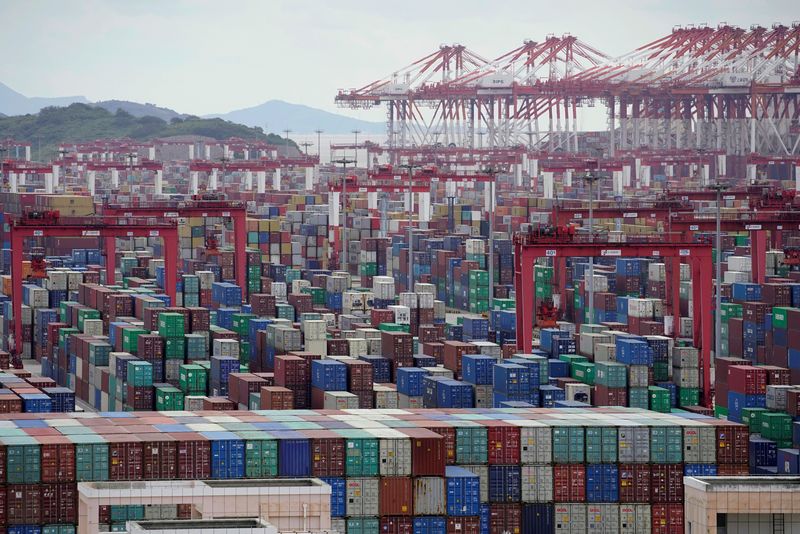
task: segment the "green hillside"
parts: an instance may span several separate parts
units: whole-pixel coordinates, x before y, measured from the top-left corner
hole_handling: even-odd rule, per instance
[[[194,117],[183,119],[174,118],[169,123],[159,118],[147,116],[138,118],[124,111],[113,113],[101,108],[76,103],[66,107],[51,107],[42,109],[38,114],[7,117],[0,117],[0,138],[10,138],[31,143],[34,157],[38,158],[38,150],[41,145],[41,160],[52,159],[56,154],[58,144],[64,142],[84,142],[107,138],[127,138],[142,140],[180,135],[200,135],[222,140],[232,137],[261,140],[280,145],[285,144],[285,140],[278,135],[264,134],[262,128],[253,128],[219,119],[205,119]],[[295,142],[289,142],[292,146],[296,147]]]

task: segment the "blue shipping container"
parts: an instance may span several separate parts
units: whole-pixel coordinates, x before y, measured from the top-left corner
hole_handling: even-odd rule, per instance
[[[446,505],[447,515],[452,516],[474,516],[479,514],[480,510],[480,480],[478,475],[466,469],[453,466],[447,466],[445,475],[446,477]]]
[[[289,431],[287,432],[272,432],[270,433],[278,439],[279,476],[286,477],[297,477],[310,476],[311,472],[310,457],[310,447],[309,440],[303,437],[298,433]]]
[[[311,368],[312,379],[311,380],[313,387],[327,391],[347,391],[347,366],[343,363],[339,361],[330,359],[323,360],[313,360]]]
[[[619,484],[618,467],[613,464],[592,464],[586,466],[586,494],[588,502],[615,502],[619,500]]]
[[[521,500],[521,466],[502,465],[500,466],[494,465],[489,465],[489,501],[493,503],[518,502]]]
[[[402,367],[397,369],[396,374],[397,392],[409,396],[423,396],[425,391],[424,377],[430,374],[429,371],[416,367]]]
[[[462,379],[466,382],[477,385],[491,385],[493,381],[493,367],[498,360],[490,356],[475,354],[469,354],[462,357]]]
[[[331,517],[344,517],[346,513],[346,482],[344,478],[334,477],[320,477],[324,482],[331,486]]]

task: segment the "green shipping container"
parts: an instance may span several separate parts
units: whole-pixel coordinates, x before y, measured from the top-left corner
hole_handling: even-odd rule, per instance
[[[272,478],[277,476],[278,472],[278,458],[277,441],[270,438],[265,432],[251,431],[245,431],[236,433],[241,437],[246,440],[245,449],[245,476],[248,478]]]
[[[13,436],[0,437],[0,443],[6,446],[6,479],[9,484],[30,484],[39,483],[41,479],[41,457],[40,447],[36,440],[27,436],[11,437]]]
[[[611,388],[623,388],[627,387],[627,366],[616,362],[597,362],[595,365],[595,381],[598,385],[602,385]]]
[[[671,400],[669,391],[667,389],[655,386],[651,386],[648,388],[649,408],[650,410],[664,413],[669,413],[671,410]]]
[[[181,390],[186,395],[205,395],[207,388],[207,370],[199,364],[182,364],[179,369],[179,385]]]
[[[774,328],[784,329],[788,329],[788,312],[794,308],[788,307],[772,307],[772,324]]]
[[[681,463],[683,459],[683,428],[679,426],[653,426],[650,430],[650,454],[652,463]]]
[[[699,388],[679,388],[679,397],[678,402],[680,407],[694,406],[698,406],[700,401]]]
[[[768,413],[770,411],[766,408],[754,407],[746,407],[741,410],[741,423],[749,426],[750,432],[755,433],[760,433],[761,425],[761,417],[764,413]]]
[[[588,362],[578,362],[570,365],[571,377],[584,383],[590,385],[595,385],[595,364]]]
[[[365,432],[358,430],[343,429],[336,432],[345,438],[346,461],[345,468],[346,476],[351,477],[365,477],[378,476],[379,472],[379,443],[377,439],[371,437]]]
[[[653,362],[653,376],[655,382],[665,382],[669,380],[670,362]]]
[[[476,426],[456,427],[456,464],[483,464],[487,463],[488,457],[488,433],[486,427]]]
[[[128,352],[132,354],[136,354],[138,350],[138,336],[142,334],[149,334],[146,330],[139,328],[122,328],[123,340],[123,352]]]
[[[99,310],[97,310],[90,308],[79,308],[78,311],[78,327],[82,332],[84,329],[84,321],[87,319],[99,319],[101,318]]]
[[[586,427],[586,463],[616,463],[618,454],[618,431],[617,427],[594,426]]]
[[[552,282],[554,275],[554,271],[553,267],[536,265],[534,267],[534,277],[537,282]]]
[[[95,434],[87,434],[83,435],[69,435],[68,437],[75,445],[76,469],[76,479],[78,482],[85,481],[107,481],[109,477],[109,450],[107,442],[100,436]]]
[[[649,393],[648,388],[638,387],[636,388],[629,388],[628,393],[628,406],[634,408],[649,409]]]
[[[731,303],[722,303],[720,310],[721,319],[723,323],[727,323],[729,319],[734,318],[742,318],[743,309],[741,304]]]
[[[553,463],[585,463],[585,436],[584,427],[580,426],[560,426],[552,428],[553,444]]]
[[[158,314],[158,327],[159,335],[166,338],[175,337],[183,337],[185,334],[185,320],[183,314],[167,312],[163,312]]]
[[[760,428],[762,437],[778,441],[792,440],[792,417],[786,413],[770,412],[761,415],[760,419],[761,423]]]
[[[184,393],[179,389],[173,386],[165,384],[163,384],[156,387],[156,411],[184,411]]]
[[[714,410],[714,416],[718,418],[727,418],[728,414],[728,408],[723,406],[717,405],[715,405]]]
[[[75,525],[44,525],[41,530],[42,534],[75,534]]]
[[[566,362],[570,364],[570,366],[575,365],[573,364],[584,362],[588,362],[588,358],[584,356],[575,354],[561,354],[558,359]]]
[[[152,386],[153,382],[153,378],[152,365],[148,362],[140,360],[127,361],[127,383],[136,387],[148,386]]]
[[[346,524],[346,530],[347,534],[379,534],[380,530],[379,519],[371,517],[352,517],[347,519]]]
[[[516,303],[514,299],[509,299],[493,298],[492,305],[494,310],[511,310],[515,309]]]
[[[166,359],[177,360],[184,360],[186,352],[185,341],[185,337],[181,336],[182,337],[167,337],[165,340],[164,353]]]

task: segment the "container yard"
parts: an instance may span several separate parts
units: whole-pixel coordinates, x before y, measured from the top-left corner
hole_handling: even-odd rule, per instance
[[[689,532],[797,532],[800,486],[800,24],[680,25],[611,55],[571,34],[533,39],[500,54],[447,43],[392,74],[357,89],[324,90],[344,112],[379,111],[381,138],[351,127],[322,143],[322,126],[283,129],[260,119],[206,119],[132,102],[110,111],[99,102],[0,115],[0,534],[78,534],[102,532],[209,532],[341,534],[674,534]],[[141,113],[136,106],[176,114],[166,120]],[[81,111],[73,126],[63,126],[54,117]],[[232,64],[262,84],[253,64]],[[305,114],[287,113],[300,125]]]

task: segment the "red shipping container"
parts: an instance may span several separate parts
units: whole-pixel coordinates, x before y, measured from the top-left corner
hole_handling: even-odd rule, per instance
[[[381,517],[380,522],[380,530],[381,534],[413,534],[414,530],[413,525],[413,518],[409,517],[391,516],[393,517]]]
[[[46,524],[67,523],[77,523],[77,489],[75,485],[71,483],[54,483],[52,484],[41,484],[40,492],[41,498],[41,522]]]
[[[761,367],[766,373],[767,385],[791,385],[791,374],[789,369],[779,366],[767,365]]]
[[[480,516],[455,517],[447,516],[446,534],[481,534],[480,521]]]
[[[32,524],[41,524],[41,488],[39,484],[27,484],[23,485],[7,485],[7,491],[6,510],[7,522],[9,525]]]
[[[570,464],[568,465],[554,465],[553,470],[554,501],[565,503],[572,502],[586,502],[586,468],[584,464]]]
[[[488,427],[488,463],[491,465],[514,465],[520,463],[520,428],[505,422],[499,421],[485,421],[484,426]]]
[[[345,445],[344,438],[334,432],[327,430],[309,430],[302,433],[310,439],[311,460],[312,476],[323,477],[343,477],[345,474]]]
[[[0,526],[3,526],[7,524],[7,492],[5,487],[0,487]]]
[[[651,479],[651,470],[649,464],[620,464],[619,468],[620,502],[627,503],[646,503],[650,502],[651,488],[650,477]]]
[[[409,516],[413,515],[413,487],[411,477],[381,477],[379,483],[379,515],[384,516]]]
[[[461,380],[462,359],[464,354],[477,354],[478,350],[477,346],[469,343],[448,340],[443,343],[443,359],[444,367],[453,371],[456,379]]]
[[[109,443],[109,480],[117,481],[128,480],[143,480],[143,444],[136,435],[124,434],[113,434],[105,437]]]
[[[800,389],[793,389],[786,392],[786,409],[787,413],[793,416],[796,416],[800,415]]]
[[[344,362],[347,367],[347,371],[348,391],[355,393],[361,391],[372,391],[373,381],[373,367],[370,363],[359,360],[348,360]]]
[[[75,446],[70,440],[62,436],[42,436],[38,438],[40,444],[41,456],[41,482],[74,482],[76,475],[76,465]]]
[[[212,411],[234,411],[237,409],[237,405],[229,399],[224,397],[207,397],[203,399],[203,410]]]
[[[764,368],[747,365],[735,365],[728,368],[728,390],[734,392],[742,393],[750,395],[753,394],[766,394],[767,373]]]
[[[522,532],[522,509],[520,504],[503,504],[493,503],[489,505],[490,509],[489,530],[489,534],[502,534],[507,533],[518,534]]]
[[[684,509],[682,504],[653,504],[651,507],[652,534],[684,534]]]
[[[288,388],[277,386],[262,386],[260,392],[260,409],[269,410],[290,410],[294,408],[294,393]]]
[[[420,425],[442,436],[444,440],[447,465],[454,465],[456,457],[456,430],[454,427],[440,426],[435,426],[441,423],[431,422],[430,424]]]
[[[733,424],[726,421],[711,420],[710,422],[716,426],[717,446],[716,456],[718,464],[745,464],[749,462],[749,430],[746,426],[742,425]]]
[[[295,356],[281,355],[283,356],[275,356],[275,384],[280,386],[297,385],[295,386],[303,385],[304,386],[310,383],[310,363],[305,359]]]
[[[197,433],[191,432],[178,432],[170,435],[177,440],[177,468],[176,479],[193,480],[197,479],[201,480],[210,478],[211,474],[211,444],[209,440]]]
[[[596,385],[594,391],[593,399],[596,406],[627,406],[627,388],[612,388],[602,385]]]
[[[720,476],[746,476],[750,475],[749,466],[748,464],[719,464],[717,474]]]
[[[651,503],[679,503],[683,501],[683,464],[653,464],[651,468]]]
[[[446,461],[445,442],[444,438],[432,431],[422,428],[404,428],[398,430],[411,438],[412,476],[445,476]]]
[[[143,442],[143,467],[145,480],[171,480],[176,478],[177,468],[177,454],[178,442],[168,434],[160,433],[150,433],[148,434],[140,434],[139,437]]]

